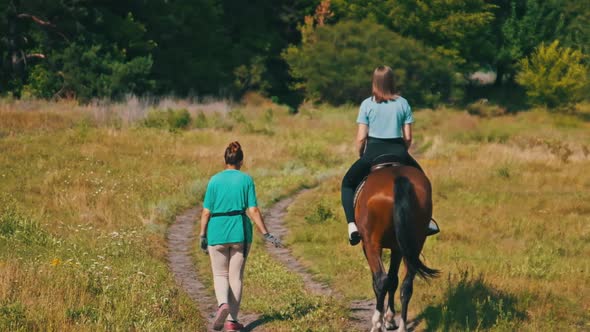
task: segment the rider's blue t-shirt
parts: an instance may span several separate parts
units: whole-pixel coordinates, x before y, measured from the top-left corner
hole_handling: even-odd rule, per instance
[[[244,210],[248,208],[257,206],[255,187],[253,180],[249,175],[238,170],[228,169],[214,175],[210,180],[208,184],[203,205],[204,208],[208,209],[213,213],[224,213],[239,210]],[[207,236],[208,244],[212,246],[214,245],[244,242],[244,224],[246,227],[246,241],[252,243],[252,223],[246,215],[235,215],[233,216],[221,216],[211,217],[207,229]]]
[[[379,103],[375,102],[372,97],[365,99],[361,104],[357,119],[357,123],[361,124],[365,124],[369,126],[369,136],[376,138],[386,139],[403,137],[402,129],[404,124],[409,124],[414,122],[414,120],[410,106],[406,99],[400,96],[396,99]]]

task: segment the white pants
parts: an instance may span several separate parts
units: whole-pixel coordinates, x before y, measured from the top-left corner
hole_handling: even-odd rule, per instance
[[[240,305],[242,292],[242,282],[245,263],[245,259],[243,253],[243,243],[233,243],[229,244],[209,246],[208,249],[212,268],[215,293],[218,305],[227,303],[230,308],[229,319],[238,321],[238,313]]]

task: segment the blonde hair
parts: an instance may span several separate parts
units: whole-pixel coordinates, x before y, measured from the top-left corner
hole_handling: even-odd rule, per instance
[[[374,98],[376,102],[380,103],[389,100],[393,99],[397,93],[394,76],[392,69],[388,66],[379,66],[374,70],[372,82],[372,93]]]

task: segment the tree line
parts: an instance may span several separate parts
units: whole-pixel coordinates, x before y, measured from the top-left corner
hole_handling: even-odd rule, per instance
[[[396,70],[401,91],[420,104],[428,105],[463,99],[474,83],[469,76],[478,71],[495,72],[495,81],[485,89],[507,89],[517,84],[525,88],[531,102],[552,106],[581,100],[588,92],[588,55],[590,51],[590,7],[582,0],[406,0],[372,1],[362,0],[255,0],[249,1],[227,0],[76,0],[0,0],[0,58],[0,92],[17,97],[74,98],[85,101],[95,98],[120,98],[127,94],[237,97],[250,90],[277,97],[282,103],[295,104],[303,98],[339,103],[356,102],[368,93],[368,83],[372,69],[378,64],[388,64]],[[530,83],[549,79],[546,85]]]

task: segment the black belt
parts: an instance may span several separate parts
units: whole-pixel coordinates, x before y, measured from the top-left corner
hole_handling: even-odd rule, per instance
[[[241,215],[245,215],[245,210],[234,210],[227,212],[215,213],[211,213],[211,217],[228,216],[234,216]]]
[[[247,232],[246,229],[247,225],[246,222],[246,218],[242,218],[243,234],[244,238],[243,243],[243,254],[244,258],[246,258],[248,254]],[[246,214],[246,210],[232,210],[232,211],[217,213],[211,213],[211,218],[215,217],[224,216],[231,216],[244,215]]]
[[[368,143],[393,143],[400,144],[400,143],[405,145],[405,143],[404,139],[400,137],[396,138],[377,138],[369,136],[368,137]]]

